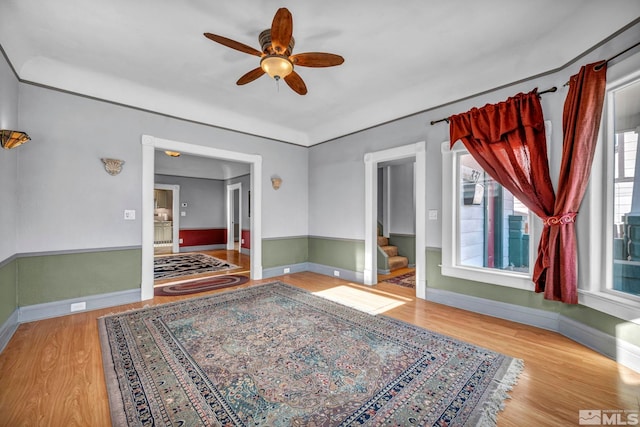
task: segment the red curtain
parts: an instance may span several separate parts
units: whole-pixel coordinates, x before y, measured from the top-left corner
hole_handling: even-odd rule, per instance
[[[578,303],[577,286],[577,242],[574,222],[587,186],[599,130],[606,86],[606,61],[583,66],[577,74],[571,77],[569,90],[565,101],[563,115],[563,152],[558,184],[558,191],[553,210],[553,215],[544,221],[543,237],[548,234],[548,258],[543,267],[547,267],[536,283],[536,292],[544,292],[545,299],[557,300],[573,304]]]
[[[570,86],[563,112],[563,150],[557,198],[554,193],[549,175],[543,117],[537,90],[527,94],[519,94],[501,103],[473,109],[468,112],[450,117],[450,140],[452,144],[461,139],[469,152],[488,174],[507,189],[539,217],[543,219],[544,228],[542,233],[533,274],[536,292],[544,292],[545,298],[572,304],[578,303],[577,288],[577,244],[574,222],[588,182],[600,124],[606,84],[606,63],[600,62],[582,67],[579,73],[570,79]]]
[[[468,112],[450,117],[450,140],[452,144],[461,139],[469,152],[487,173],[515,196],[540,218],[547,218],[553,214],[555,197],[553,188],[549,174],[544,120],[537,90],[525,94],[521,93],[498,104],[473,109]],[[548,233],[543,233],[538,249],[538,255],[533,275],[535,281],[544,274],[544,266],[542,260],[547,259],[548,241]]]

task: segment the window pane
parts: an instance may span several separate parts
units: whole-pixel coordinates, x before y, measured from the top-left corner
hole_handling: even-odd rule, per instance
[[[529,210],[507,190],[486,174],[470,154],[458,154],[459,177],[458,230],[458,264],[462,266],[507,270],[523,273],[529,273]]]
[[[614,173],[613,188],[614,195],[613,212],[613,275],[612,289],[619,291],[640,296],[640,187],[636,186],[636,171],[640,171],[640,164],[637,164],[638,136],[638,129],[640,125],[640,81],[614,92],[614,106],[615,116],[613,121],[615,126],[613,162]]]

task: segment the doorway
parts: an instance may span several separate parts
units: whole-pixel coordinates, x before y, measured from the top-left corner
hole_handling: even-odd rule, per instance
[[[377,250],[378,168],[379,164],[407,158],[415,158],[415,177],[414,181],[415,209],[415,228],[416,238],[415,242],[416,270],[416,297],[426,300],[426,141],[419,142],[376,152],[366,153],[364,157],[365,165],[365,230],[364,283],[368,285],[373,285],[377,283]]]
[[[151,299],[154,295],[154,253],[153,246],[154,234],[153,211],[155,156],[155,150],[170,150],[202,157],[233,161],[250,165],[250,189],[252,193],[250,225],[251,232],[250,239],[250,276],[252,280],[262,280],[262,233],[261,224],[262,212],[261,208],[262,196],[262,156],[254,154],[248,154],[219,149],[206,146],[159,138],[144,134],[141,139],[142,149],[142,219],[141,300]]]
[[[242,183],[236,183],[227,185],[227,250],[234,250],[241,251],[241,246],[240,242],[241,238],[242,222]]]
[[[175,253],[179,253],[179,204],[180,196],[179,192],[180,186],[178,185],[154,184],[154,254]]]

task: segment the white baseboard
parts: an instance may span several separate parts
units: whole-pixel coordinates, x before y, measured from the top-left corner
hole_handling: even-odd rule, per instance
[[[619,363],[637,372],[640,372],[640,348],[626,341],[616,338],[616,356],[615,360]]]
[[[637,372],[640,372],[640,347],[574,320],[561,315],[558,333],[563,335],[594,350]]]
[[[328,266],[320,264],[312,263],[308,263],[308,271],[328,276],[335,277],[345,280],[360,283],[364,283],[364,273],[338,268],[332,266]],[[336,271],[339,274],[336,277]]]
[[[427,300],[438,303],[470,311],[521,323],[553,331],[558,331],[558,324],[559,314],[542,310],[476,297],[439,289],[435,289],[427,287]]]
[[[190,246],[183,246],[179,248],[179,252],[182,253],[195,252],[200,251],[204,251],[219,250],[226,249],[226,244],[214,244],[216,245],[212,245]]]
[[[427,300],[438,303],[474,312],[508,320],[557,332],[608,357],[625,366],[640,373],[640,347],[557,313],[466,295],[439,289],[427,288]]]
[[[564,316],[560,316],[560,319],[557,332],[596,351],[606,356],[615,360],[617,355],[616,347],[616,338],[603,332]]]
[[[19,309],[15,309],[9,317],[0,327],[0,353],[2,352],[19,326],[18,318],[19,316]]]
[[[141,301],[141,293],[140,289],[129,290],[70,299],[21,307],[17,310],[19,311],[18,322],[23,323],[77,313],[82,311],[86,311],[115,306]],[[82,310],[71,312],[70,308],[72,304],[83,302],[86,304],[86,308]]]
[[[308,263],[304,262],[304,263],[293,264],[267,268],[262,269],[263,274],[262,278],[269,278],[286,274],[290,274],[302,272],[309,271]],[[284,269],[289,267],[289,272],[285,274]]]

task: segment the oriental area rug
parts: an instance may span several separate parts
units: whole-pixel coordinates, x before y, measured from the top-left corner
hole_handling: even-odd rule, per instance
[[[158,280],[174,278],[190,275],[213,272],[228,269],[238,268],[238,266],[212,256],[200,253],[186,253],[184,254],[178,254],[154,257],[154,279]]]
[[[237,275],[222,275],[198,280],[194,280],[179,282],[171,282],[170,284],[154,287],[154,295],[159,296],[170,296],[190,294],[230,287],[246,283],[249,279],[245,276]]]
[[[389,283],[409,288],[415,289],[415,272],[411,272],[384,280],[385,283]]]
[[[179,425],[184,426],[214,425],[219,426],[438,426],[495,425],[496,416],[523,367],[522,361],[445,336],[381,315],[374,316],[280,282],[275,282],[102,317],[98,320],[106,381],[113,426]]]

